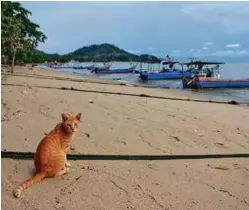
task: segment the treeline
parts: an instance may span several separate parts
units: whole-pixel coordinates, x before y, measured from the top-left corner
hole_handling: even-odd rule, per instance
[[[37,53],[36,48],[39,42],[44,42],[47,38],[44,33],[40,31],[40,26],[29,19],[29,15],[32,15],[32,13],[23,7],[21,5],[19,2],[1,1],[1,55],[2,53],[1,61],[5,60],[11,61],[11,72],[13,72],[13,68],[16,60],[20,62],[32,62],[33,56]]]
[[[55,60],[59,62],[67,62],[71,60],[73,60],[81,62],[92,62],[90,61],[98,62],[119,61],[124,61],[122,62],[130,61],[159,60],[156,56],[143,54],[139,56],[125,51],[111,44],[104,43],[106,44],[94,45],[88,46],[80,48],[71,53],[65,54],[66,55],[52,54],[48,54],[41,51],[36,51],[36,52],[33,56],[33,61],[37,63],[40,63],[45,61],[50,62],[55,61]]]

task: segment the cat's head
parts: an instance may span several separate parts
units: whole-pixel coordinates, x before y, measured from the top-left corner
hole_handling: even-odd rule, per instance
[[[63,128],[67,133],[74,133],[76,130],[80,121],[81,117],[81,113],[79,113],[75,116],[69,115],[71,114],[62,113],[62,117],[63,123],[62,122]]]

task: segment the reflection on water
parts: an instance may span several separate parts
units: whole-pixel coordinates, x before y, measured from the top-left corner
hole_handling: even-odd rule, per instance
[[[133,84],[141,84],[153,87],[169,88],[180,89],[182,88],[182,84],[181,80],[156,80],[142,81],[138,79],[138,74],[122,74],[100,75],[93,75],[90,71],[86,70],[64,69],[58,69],[54,71],[59,71],[72,72],[80,76],[85,76],[87,75],[93,77],[99,77],[104,79],[113,80],[121,80],[128,83]],[[249,102],[249,89],[231,89],[229,88],[225,89],[213,89],[191,90],[184,90],[189,91],[196,92],[203,95],[210,96],[213,98],[217,98],[227,100],[234,100],[242,102]],[[229,63],[220,66],[221,78],[237,78],[235,79],[244,78],[249,78],[249,63]],[[112,69],[123,68],[129,68],[131,63],[126,62],[112,62]],[[151,65],[151,69],[155,72],[162,68],[157,64]],[[140,65],[137,65],[136,71],[140,69]],[[86,63],[83,65],[90,65],[93,63]]]

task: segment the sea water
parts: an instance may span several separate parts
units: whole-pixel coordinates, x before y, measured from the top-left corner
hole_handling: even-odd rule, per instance
[[[168,88],[178,89],[182,89],[182,84],[181,80],[155,80],[143,81],[139,80],[139,74],[120,74],[98,75],[92,74],[91,71],[87,70],[63,69],[55,69],[55,71],[59,71],[70,72],[80,76],[97,77],[109,80],[120,80],[127,83],[132,84],[143,85],[151,87]],[[215,89],[208,89],[196,90],[186,89],[182,91],[190,91],[195,94],[199,94],[204,95],[212,99],[223,100],[227,101],[231,100],[235,100],[239,102],[249,102],[249,88],[244,89],[226,88],[219,88]],[[220,66],[220,78],[231,78],[236,79],[245,78],[249,78],[249,63],[227,63]],[[150,72],[158,72],[162,67],[158,64],[149,65],[144,63],[142,66],[139,64],[136,68],[136,70],[140,70],[141,67],[143,70],[150,68],[149,69]],[[111,62],[111,69],[120,69],[127,68],[131,67],[132,63],[128,62]],[[93,63],[82,63],[83,66],[91,65]]]

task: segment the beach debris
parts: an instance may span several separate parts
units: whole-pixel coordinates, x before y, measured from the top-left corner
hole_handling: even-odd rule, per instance
[[[27,94],[27,91],[25,90],[22,92],[25,94]]]
[[[224,144],[225,143],[223,143],[218,142],[214,144],[218,145],[223,146]]]
[[[237,101],[233,100],[231,101],[229,101],[228,104],[236,105],[240,105],[239,104]]]
[[[207,166],[214,169],[221,170],[229,170],[229,168],[228,167],[223,165],[217,166],[211,166],[209,163]]]
[[[219,142],[215,142],[214,145],[220,147],[224,149],[228,149],[230,147],[228,146],[227,146],[223,143]]]
[[[94,101],[90,100],[87,101],[90,103],[94,103]]]
[[[228,170],[230,169],[226,166],[217,166],[215,167],[214,168],[214,169],[223,170]]]
[[[180,137],[174,136],[170,136],[173,138],[178,141],[182,141],[178,138]]]
[[[196,129],[192,130],[196,133],[198,132]]]
[[[90,138],[90,134],[88,133],[83,133],[89,138]]]
[[[176,116],[171,114],[167,114],[167,116],[173,117],[177,117]]]
[[[94,168],[91,166],[87,166],[87,170],[94,171]]]

